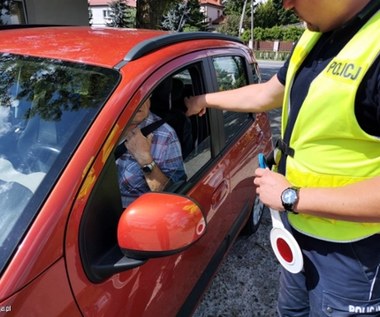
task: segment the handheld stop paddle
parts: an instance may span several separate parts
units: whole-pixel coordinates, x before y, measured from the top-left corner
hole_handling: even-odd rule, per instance
[[[297,242],[293,236],[284,226],[281,219],[279,211],[270,208],[271,217],[272,223],[272,228],[270,234],[270,240],[272,248],[278,260],[283,267],[287,270],[292,273],[297,273],[301,271],[303,267],[303,258],[301,250]],[[264,155],[261,153],[258,155],[259,167],[263,168],[267,168],[266,160]]]

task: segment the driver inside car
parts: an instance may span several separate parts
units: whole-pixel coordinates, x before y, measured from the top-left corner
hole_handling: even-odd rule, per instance
[[[145,136],[141,130],[161,120],[162,119],[150,111],[151,102],[149,97],[135,115],[123,136],[121,145],[124,149],[122,154],[116,156],[116,163],[118,170],[119,183],[122,199],[123,208],[125,208],[133,201],[145,192],[152,191],[162,191],[170,184],[178,182],[186,179],[186,175],[181,152],[181,146],[175,131],[170,125],[164,122],[155,125],[159,125],[152,132]]]

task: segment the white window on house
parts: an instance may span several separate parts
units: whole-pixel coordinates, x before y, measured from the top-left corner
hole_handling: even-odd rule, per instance
[[[111,14],[111,10],[107,9],[103,10],[103,16],[105,19],[110,18]]]

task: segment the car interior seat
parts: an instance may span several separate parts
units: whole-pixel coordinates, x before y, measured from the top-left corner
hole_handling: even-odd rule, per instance
[[[175,131],[181,144],[182,154],[184,160],[194,148],[192,132],[192,125],[190,119],[185,115],[186,109],[183,99],[184,99],[183,84],[180,79],[169,77],[159,84],[157,88],[154,91],[151,98],[151,111],[159,116],[167,122]]]

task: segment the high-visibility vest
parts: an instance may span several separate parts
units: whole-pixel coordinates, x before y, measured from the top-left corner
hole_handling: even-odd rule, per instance
[[[286,177],[293,185],[301,187],[330,187],[343,186],[380,175],[380,139],[368,134],[359,126],[355,114],[355,102],[356,94],[365,74],[380,54],[380,17],[380,10],[362,27],[331,62],[327,66],[312,82],[307,95],[300,110],[291,135],[289,146],[294,149],[294,157],[287,156],[286,165]],[[303,214],[301,209],[299,214],[288,214],[289,222],[295,229],[307,235],[329,241],[343,242],[356,241],[380,232],[380,223],[363,223],[330,219]],[[290,100],[290,93],[296,72],[321,35],[322,34],[306,30],[296,46],[291,58],[287,75],[282,116],[282,135],[283,137],[288,117],[288,112]],[[356,213],[360,214],[362,210],[358,209]],[[380,187],[378,192],[380,196]]]

